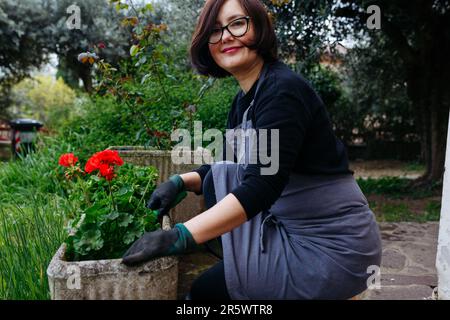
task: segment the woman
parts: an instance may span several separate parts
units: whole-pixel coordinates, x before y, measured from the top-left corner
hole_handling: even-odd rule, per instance
[[[265,130],[279,134],[275,144],[267,142],[266,151],[278,155],[278,169],[273,174],[262,174],[262,169],[268,166],[260,161],[247,162],[249,150],[261,145],[261,141],[252,139],[245,147],[245,154],[236,156],[237,163],[224,161],[202,166],[192,172],[173,176],[156,189],[148,205],[164,214],[175,205],[177,196],[185,190],[204,195],[208,210],[169,231],[159,231],[146,234],[133,245],[124,256],[124,263],[132,265],[159,256],[182,253],[221,235],[225,258],[194,281],[190,295],[194,299],[348,299],[367,289],[368,267],[381,264],[381,243],[378,228],[373,215],[350,170],[344,146],[335,136],[323,102],[306,81],[277,59],[276,37],[268,15],[259,0],[207,0],[203,9],[192,41],[191,56],[194,67],[202,74],[217,77],[234,76],[242,89],[235,98],[228,116],[227,128]]]

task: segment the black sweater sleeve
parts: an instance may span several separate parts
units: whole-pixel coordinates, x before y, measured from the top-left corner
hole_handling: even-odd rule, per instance
[[[267,129],[269,137],[272,129],[278,129],[279,135],[278,145],[271,145],[268,137],[268,151],[262,153],[272,154],[277,151],[279,155],[279,170],[273,175],[261,175],[260,169],[267,166],[257,161],[257,164],[249,164],[245,170],[242,183],[231,191],[241,203],[249,220],[263,210],[269,209],[280,196],[289,179],[289,175],[295,165],[307,131],[313,116],[312,105],[315,101],[307,101],[308,97],[303,95],[302,91],[311,89],[305,84],[297,79],[280,83],[272,78],[272,84],[260,87],[260,99],[255,100],[254,110],[256,122],[254,126],[259,140],[259,129]]]

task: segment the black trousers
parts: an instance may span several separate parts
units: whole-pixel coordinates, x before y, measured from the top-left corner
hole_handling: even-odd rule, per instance
[[[226,287],[223,260],[217,263],[212,267],[200,275],[193,283],[188,297],[193,300],[231,300]],[[205,200],[205,204],[206,208],[210,208],[215,205],[217,201],[216,198],[212,176],[212,171],[210,170],[203,180],[203,193]]]

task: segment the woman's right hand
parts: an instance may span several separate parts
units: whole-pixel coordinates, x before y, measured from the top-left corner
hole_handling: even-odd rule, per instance
[[[179,175],[174,175],[169,178],[169,180],[159,185],[152,194],[148,202],[147,207],[153,210],[158,210],[158,218],[161,219],[164,215],[168,214],[169,210],[174,207],[184,199],[187,195],[183,180]]]

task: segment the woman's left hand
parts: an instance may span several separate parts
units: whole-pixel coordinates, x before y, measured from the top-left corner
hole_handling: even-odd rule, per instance
[[[168,231],[162,230],[151,232],[147,232],[131,246],[123,256],[123,263],[129,266],[136,265],[158,257],[182,254],[195,248],[197,245],[190,232],[183,224],[176,224],[174,228]]]

